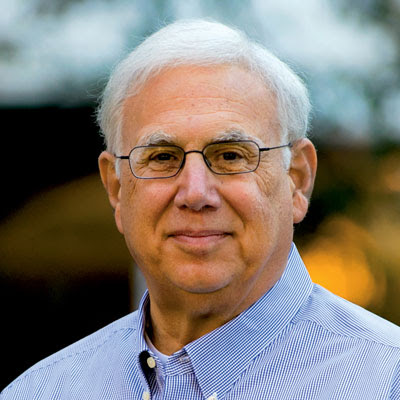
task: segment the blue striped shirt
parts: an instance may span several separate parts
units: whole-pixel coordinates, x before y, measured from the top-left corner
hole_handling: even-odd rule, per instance
[[[36,364],[9,385],[0,395],[1,400],[56,400],[176,399],[195,400],[200,399],[218,400],[249,399],[355,399],[359,400],[400,399],[400,328],[334,295],[311,281],[306,269],[293,244],[287,266],[280,280],[262,298],[233,320],[189,344],[162,363],[148,347],[143,334],[145,313],[150,298],[145,295],[138,311],[123,318]]]

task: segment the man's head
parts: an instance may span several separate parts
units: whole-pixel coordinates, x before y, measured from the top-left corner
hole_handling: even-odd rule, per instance
[[[286,66],[259,46],[251,43],[241,34],[219,24],[195,21],[174,24],[152,35],[118,67],[108,86],[100,114],[103,131],[108,141],[108,151],[102,153],[99,160],[102,178],[114,210],[118,229],[124,234],[128,248],[145,276],[152,300],[174,311],[182,307],[182,298],[196,312],[209,313],[218,308],[232,316],[254,302],[279,279],[285,265],[293,234],[293,223],[300,222],[306,213],[316,168],[315,151],[309,139],[301,139],[306,134],[309,105],[304,85]],[[253,172],[234,174],[218,174],[200,152],[214,143],[228,142],[228,150],[213,153],[213,164],[220,158],[227,164],[248,159],[250,150],[238,143],[250,140],[261,148],[277,147],[293,142],[290,165],[285,157],[285,147],[259,153],[259,164]],[[165,163],[180,157],[167,146],[178,146],[186,152],[186,161],[180,171],[167,178],[159,177],[159,170],[165,171]],[[149,145],[143,158],[120,160],[120,172],[115,171],[116,155],[129,155],[132,148]],[[132,175],[135,168],[151,178],[150,168],[156,179],[141,179]]]
[[[275,96],[279,123],[281,127],[282,141],[292,141],[306,136],[308,127],[310,108],[307,90],[299,77],[294,74],[287,65],[282,62],[265,48],[247,38],[244,33],[216,22],[201,20],[186,20],[176,22],[163,28],[149,37],[124,59],[115,69],[110,78],[104,93],[98,113],[98,121],[105,139],[108,151],[115,154],[121,150],[121,130],[123,105],[126,98],[138,93],[148,80],[164,69],[185,65],[209,66],[224,65],[233,65],[240,66],[258,76],[264,84]]]

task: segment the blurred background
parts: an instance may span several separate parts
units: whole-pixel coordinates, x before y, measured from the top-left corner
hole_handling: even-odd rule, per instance
[[[309,86],[314,109],[311,137],[319,151],[319,171],[309,214],[304,222],[296,227],[295,240],[314,280],[336,293],[400,325],[400,0],[302,0],[280,1],[248,0],[1,0],[0,25],[0,116],[3,146],[1,158],[0,259],[0,297],[2,325],[0,388],[4,386],[35,362],[127,313],[134,308],[143,291],[122,238],[114,226],[112,212],[97,174],[97,156],[104,147],[93,117],[96,101],[113,66],[146,36],[167,23],[179,18],[206,17],[239,27],[274,52],[303,77]]]

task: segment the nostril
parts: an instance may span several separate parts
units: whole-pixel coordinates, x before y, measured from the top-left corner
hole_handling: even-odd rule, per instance
[[[216,187],[213,179],[208,175],[211,171],[199,171],[187,170],[181,175],[177,181],[178,187],[175,196],[174,202],[177,207],[182,209],[187,208],[195,211],[217,209],[221,203],[220,195]]]

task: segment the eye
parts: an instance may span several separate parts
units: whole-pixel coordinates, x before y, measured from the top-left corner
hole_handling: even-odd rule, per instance
[[[164,152],[162,153],[155,154],[150,157],[150,160],[159,161],[169,161],[174,160],[177,158],[173,154]]]
[[[241,162],[247,157],[246,153],[246,149],[239,146],[229,145],[228,146],[224,145],[225,146],[215,146],[212,153],[211,158],[214,162],[219,162],[219,163],[223,162],[232,163]]]
[[[234,161],[242,158],[241,154],[237,153],[239,152],[229,151],[224,151],[226,152],[222,153],[222,156],[225,161]]]
[[[167,148],[169,149],[161,148],[158,149],[150,149],[153,150],[146,155],[148,162],[155,163],[172,163],[179,162],[182,158],[182,157],[181,153],[177,150],[173,148]]]

